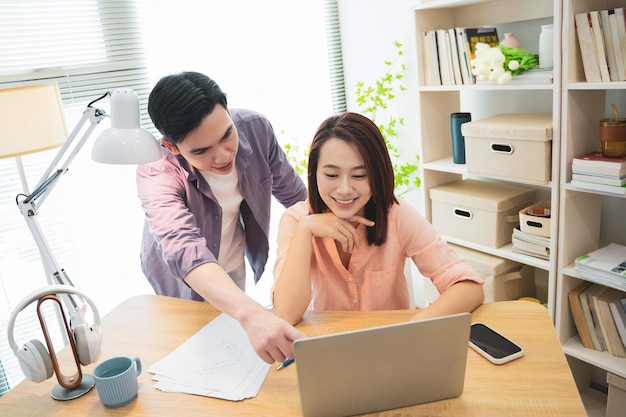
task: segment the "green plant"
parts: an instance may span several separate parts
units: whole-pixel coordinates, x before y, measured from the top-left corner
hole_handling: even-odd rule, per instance
[[[396,191],[400,196],[415,188],[419,188],[422,180],[419,176],[419,155],[414,155],[413,161],[403,161],[398,147],[395,141],[398,136],[397,126],[404,125],[404,118],[400,116],[389,115],[384,123],[377,120],[377,113],[381,110],[387,110],[390,104],[400,92],[407,91],[403,84],[404,76],[407,70],[406,65],[400,61],[404,57],[403,46],[400,42],[395,41],[396,54],[393,60],[385,61],[386,71],[380,78],[376,79],[373,85],[367,85],[363,82],[359,81],[356,86],[356,102],[359,110],[377,124],[386,142],[394,168],[394,172]]]
[[[297,138],[292,138],[292,140],[282,145],[288,160],[294,168],[297,174],[301,176],[305,175],[307,172],[308,154],[309,152],[308,145],[304,147],[300,146]],[[284,136],[286,131],[282,130],[280,133],[280,136]]]
[[[361,113],[369,117],[379,128],[387,145],[394,169],[395,186],[397,195],[401,196],[412,189],[421,187],[421,179],[418,174],[419,155],[415,155],[412,162],[402,160],[401,154],[395,140],[398,136],[397,126],[404,125],[404,118],[391,115],[382,123],[378,122],[376,118],[379,111],[388,109],[390,103],[396,98],[398,93],[407,90],[402,84],[407,67],[400,61],[404,55],[402,43],[396,41],[393,46],[397,49],[394,60],[384,62],[386,69],[385,73],[371,85],[367,85],[363,82],[359,81],[356,86],[356,103]],[[296,137],[289,142],[283,145],[287,157],[299,175],[307,174],[308,146],[303,147],[299,145]],[[281,137],[285,132],[281,130]]]

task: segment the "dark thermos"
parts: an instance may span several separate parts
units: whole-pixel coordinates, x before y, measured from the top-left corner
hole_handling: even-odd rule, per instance
[[[450,118],[451,128],[452,145],[453,157],[453,162],[456,164],[466,164],[465,147],[465,141],[461,131],[461,124],[471,121],[471,113],[465,112],[456,112],[451,114]]]

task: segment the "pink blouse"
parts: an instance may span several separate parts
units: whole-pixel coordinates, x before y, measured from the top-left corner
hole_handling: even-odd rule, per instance
[[[453,251],[441,237],[439,233],[418,211],[405,201],[399,199],[399,204],[394,204],[389,211],[388,233],[386,243],[380,246],[368,245],[365,226],[360,224],[357,229],[362,245],[353,251],[347,269],[342,265],[334,239],[313,237],[313,255],[311,259],[312,307],[313,311],[334,310],[385,310],[409,308],[409,294],[404,272],[406,258],[411,258],[422,275],[429,278],[441,293],[457,282],[468,280],[483,284],[482,280],[469,264]],[[279,276],[287,254],[289,243],[301,217],[310,214],[308,200],[295,204],[285,211],[279,223],[277,256],[274,271],[275,280]]]

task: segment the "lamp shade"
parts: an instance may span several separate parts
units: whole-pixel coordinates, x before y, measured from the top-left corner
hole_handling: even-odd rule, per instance
[[[151,133],[140,127],[139,99],[136,93],[130,89],[117,89],[111,93],[111,127],[100,134],[97,138],[92,149],[92,160],[108,164],[137,164],[151,162],[157,160],[161,157],[160,145]]]
[[[63,144],[67,137],[67,133],[62,105],[57,84],[51,83],[21,87],[4,89],[0,90],[0,158],[14,157],[55,148]]]

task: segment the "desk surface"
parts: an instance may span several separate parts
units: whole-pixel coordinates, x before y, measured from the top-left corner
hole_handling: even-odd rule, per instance
[[[526,300],[484,304],[472,314],[472,320],[485,322],[523,346],[526,355],[505,365],[493,365],[469,348],[464,393],[456,398],[372,414],[376,416],[428,415],[447,416],[568,416],[587,416],[546,308]],[[257,397],[239,402],[183,394],[167,393],[156,390],[150,374],[145,372],[139,378],[139,394],[137,399],[128,405],[117,409],[107,409],[99,401],[95,388],[78,399],[62,402],[51,399],[50,392],[57,382],[55,377],[38,384],[26,380],[0,399],[0,409],[4,416],[154,416],[160,415],[181,417],[202,415],[219,416],[298,416],[301,412],[295,364],[279,372],[272,366]],[[208,303],[151,295],[133,297],[124,302],[102,319],[103,332],[102,359],[119,355],[140,355],[145,370],[169,353],[220,313]],[[379,312],[332,312],[312,315],[297,326],[311,336],[400,322],[409,319],[415,312],[406,310]],[[91,373],[95,364],[84,368],[84,373]]]

